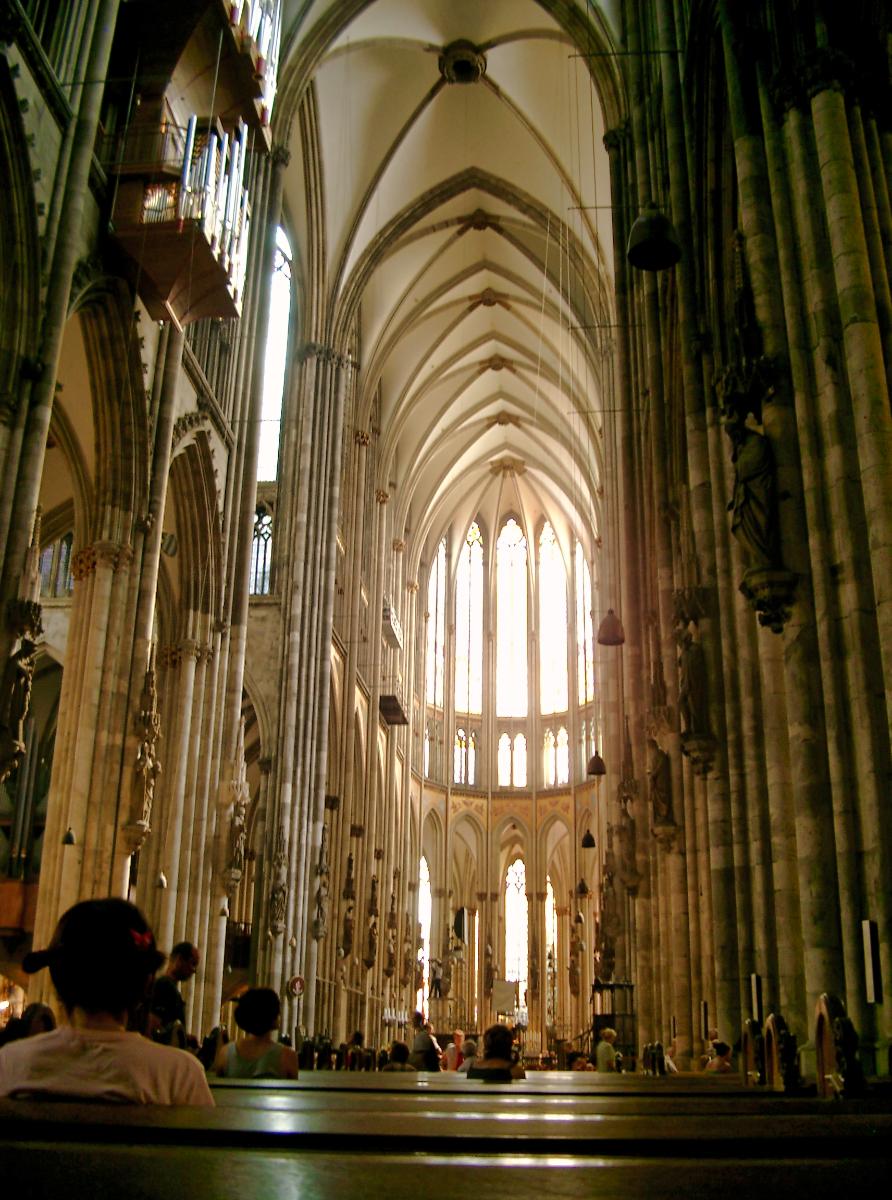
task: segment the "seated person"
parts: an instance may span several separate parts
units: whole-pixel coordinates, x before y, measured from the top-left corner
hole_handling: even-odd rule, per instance
[[[417,1068],[409,1063],[409,1046],[403,1041],[394,1041],[391,1046],[389,1061],[380,1070],[390,1072],[410,1072],[417,1073]]]
[[[731,1058],[732,1050],[731,1046],[722,1041],[714,1041],[713,1046],[715,1053],[714,1057],[710,1058],[706,1064],[705,1070],[712,1073],[730,1073],[733,1069]]]
[[[574,1051],[567,1055],[567,1067],[570,1071],[577,1072],[594,1072],[596,1067],[589,1061],[584,1052],[580,1051]]]
[[[595,1067],[598,1072],[617,1072],[617,1055],[614,1044],[617,1036],[616,1029],[605,1027],[600,1030],[600,1039],[596,1048]]]
[[[12,1041],[51,1031],[56,1028],[56,1021],[52,1010],[46,1005],[39,1003],[33,1003],[26,1007],[19,1018],[14,1018],[10,1020],[0,1036],[0,1046]]]
[[[61,917],[48,949],[27,954],[22,967],[31,974],[47,966],[69,1023],[57,1029],[15,1042],[0,1049],[0,1096],[20,1097],[45,1096],[115,1102],[172,1105],[214,1105],[201,1065],[189,1053],[152,1043],[127,1028],[140,1004],[144,1001],[162,958],[142,912],[124,900],[111,898],[78,902]]]
[[[469,1079],[480,1079],[492,1082],[509,1082],[514,1079],[525,1079],[524,1067],[515,1059],[511,1029],[497,1023],[485,1031],[483,1041],[483,1058],[475,1061],[467,1073]]]
[[[467,1074],[476,1061],[477,1055],[477,1044],[476,1040],[469,1038],[465,1038],[463,1044],[462,1049],[463,1059],[462,1063],[457,1067],[457,1073],[462,1073]]]
[[[230,1078],[271,1078],[294,1079],[298,1077],[297,1053],[291,1048],[273,1040],[273,1034],[279,1027],[281,1007],[277,993],[271,988],[257,987],[248,989],[239,1000],[235,1012],[235,1022],[246,1036],[221,1047],[214,1064],[216,1075]]]

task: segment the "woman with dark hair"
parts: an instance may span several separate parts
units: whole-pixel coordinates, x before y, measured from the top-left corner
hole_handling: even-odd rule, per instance
[[[272,1039],[279,1026],[281,1007],[277,993],[272,988],[256,987],[247,990],[240,999],[235,1010],[235,1022],[246,1036],[221,1048],[214,1066],[217,1075],[229,1078],[274,1078],[295,1079],[299,1076],[296,1051]]]
[[[480,1079],[492,1082],[509,1082],[515,1079],[525,1079],[524,1067],[515,1058],[512,1032],[506,1025],[496,1024],[485,1030],[483,1038],[483,1057],[475,1060],[467,1074],[469,1079]]]
[[[61,916],[48,949],[27,954],[22,965],[29,975],[47,966],[69,1023],[61,1028],[6,1045],[0,1052],[0,1096],[20,1097],[38,1095],[131,1103],[214,1105],[201,1065],[192,1056],[174,1048],[155,1045],[129,1029],[163,959],[142,912],[124,900],[111,898],[79,902]]]

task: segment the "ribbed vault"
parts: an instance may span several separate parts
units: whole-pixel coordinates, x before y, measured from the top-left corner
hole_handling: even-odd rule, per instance
[[[602,138],[622,108],[607,24],[597,6],[545,0],[495,0],[484,5],[466,0],[382,0],[335,3],[286,4],[285,56],[276,118],[278,135],[291,151],[284,199],[296,246],[308,248],[299,272],[306,291],[298,302],[303,336],[339,349],[359,346],[359,393],[354,418],[357,429],[378,423],[377,485],[396,502],[394,527],[406,531],[413,573],[445,530],[454,525],[458,538],[476,516],[493,532],[507,512],[519,514],[530,538],[544,517],[553,523],[568,564],[576,537],[594,562],[605,531],[603,417],[612,393],[612,232],[608,162]]]

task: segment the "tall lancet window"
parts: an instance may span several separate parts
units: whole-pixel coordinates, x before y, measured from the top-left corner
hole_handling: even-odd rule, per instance
[[[527,547],[526,540],[517,522],[511,517],[503,527],[497,543],[497,693],[496,697],[497,715],[501,717],[526,717],[528,705],[527,636]]]
[[[429,868],[426,858],[422,856],[420,860],[418,894],[418,919],[420,930],[422,947],[418,953],[422,963],[422,987],[416,992],[416,1009],[422,1012],[426,1010],[429,991],[430,938],[432,913],[432,892]]]
[[[455,711],[471,714],[482,714],[483,614],[483,538],[476,522],[471,525],[459,558],[456,581],[455,609]]]
[[[556,746],[556,782],[558,786],[564,785],[569,782],[570,762],[568,733],[565,727],[561,727],[558,732]]]
[[[543,715],[566,711],[568,707],[567,631],[567,589],[566,570],[553,528],[547,521],[539,537],[539,636],[540,658],[540,711]]]
[[[269,335],[266,344],[260,433],[257,470],[257,480],[274,481],[278,476],[282,400],[289,354],[289,330],[292,288],[292,249],[284,230],[280,226],[277,230],[273,277],[271,282],[269,324]]]
[[[518,857],[508,869],[505,881],[506,890],[505,901],[505,967],[507,980],[518,982],[519,1006],[525,1006],[525,993],[527,988],[528,966],[528,906],[526,892],[525,863]]]
[[[546,1024],[553,1025],[557,1019],[557,983],[558,925],[554,890],[550,876],[546,876],[546,889],[545,910],[547,983],[546,992]]]
[[[444,701],[446,602],[446,541],[445,536],[439,543],[429,579],[427,617],[427,669],[426,692],[427,703],[442,708]]]
[[[580,705],[594,700],[594,636],[591,612],[592,608],[592,592],[590,571],[581,544],[577,541],[575,556],[576,578],[576,619],[578,698]]]

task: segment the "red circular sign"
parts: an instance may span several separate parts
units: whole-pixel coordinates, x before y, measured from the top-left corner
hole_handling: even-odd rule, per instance
[[[301,996],[305,989],[305,982],[303,976],[295,975],[289,981],[288,985],[288,990],[292,996],[297,997]]]

